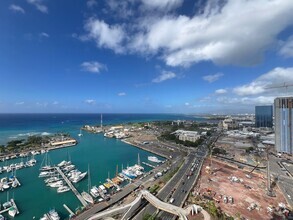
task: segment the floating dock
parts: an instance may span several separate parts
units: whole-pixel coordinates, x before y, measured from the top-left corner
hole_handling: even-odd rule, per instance
[[[156,168],[156,166],[150,164],[145,162],[142,162],[142,164],[146,165],[152,168]]]
[[[85,208],[86,206],[87,208],[88,204],[83,198],[81,195],[73,185],[71,182],[61,170],[59,167],[55,167],[55,168],[65,181],[76,196],[80,201]]]

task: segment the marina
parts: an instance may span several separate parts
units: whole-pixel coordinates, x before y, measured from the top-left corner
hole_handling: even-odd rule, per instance
[[[137,163],[137,155],[140,154],[141,162],[148,162],[147,157],[151,155],[150,153],[125,143],[120,140],[105,138],[102,133],[98,134],[92,134],[84,131],[82,136],[78,136],[81,127],[83,123],[79,121],[74,122],[67,122],[66,119],[59,119],[57,114],[54,124],[50,118],[47,125],[45,119],[43,125],[47,132],[52,133],[61,131],[69,134],[78,141],[77,145],[73,147],[60,149],[48,152],[51,160],[51,166],[56,167],[58,163],[68,159],[70,157],[75,166],[83,172],[87,170],[88,163],[91,168],[91,177],[92,187],[90,190],[90,195],[94,197],[92,191],[97,192],[95,201],[100,202],[107,199],[111,196],[116,193],[117,189],[114,184],[118,186],[123,190],[132,179],[121,174],[123,169],[127,168],[127,164],[133,165]],[[80,212],[83,206],[75,194],[71,192],[72,190],[62,193],[57,193],[57,188],[47,187],[44,183],[44,178],[39,178],[40,170],[40,166],[31,166],[31,167],[17,170],[17,178],[21,183],[21,187],[13,188],[9,189],[10,195],[17,199],[17,205],[21,213],[15,217],[16,220],[39,219],[52,208],[55,208],[61,219],[68,219],[69,215],[68,210],[62,205],[65,204],[71,209],[73,213]],[[86,176],[80,182],[72,184],[78,192],[88,191],[88,181]],[[39,121],[34,123],[34,119],[31,119],[23,125],[23,129],[30,129],[28,128],[38,129]],[[31,155],[24,155],[24,157],[18,157],[10,159],[9,164],[23,162],[27,161],[26,156],[30,160]],[[47,152],[42,153],[36,151],[33,158],[37,161],[42,161]],[[6,201],[6,193],[0,193],[0,202]],[[148,172],[151,168],[142,164],[144,167],[144,172]],[[6,165],[8,161],[2,161],[0,164],[1,168]],[[0,176],[1,179],[7,175],[5,171]],[[61,174],[58,172],[57,176],[61,179]],[[119,169],[117,173],[117,165],[119,165]],[[31,198],[43,198],[37,200]],[[4,217],[9,213],[3,213]],[[7,137],[10,134],[4,133]],[[141,116],[137,116],[139,121]],[[91,190],[94,186],[96,190]],[[123,117],[118,120],[124,120]],[[104,184],[111,187],[105,187]],[[75,114],[72,118],[76,118]],[[26,127],[29,123],[30,127]],[[26,133],[22,131],[18,133]],[[108,177],[111,181],[107,181]]]

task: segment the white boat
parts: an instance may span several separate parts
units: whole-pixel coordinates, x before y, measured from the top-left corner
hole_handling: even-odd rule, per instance
[[[137,177],[137,174],[136,176],[135,171],[134,173],[131,169],[127,168],[127,169],[122,170],[122,174],[131,179],[133,179]]]
[[[90,193],[94,198],[96,198],[100,195],[99,192],[98,188],[95,186],[91,188]]]
[[[63,182],[64,181],[60,180],[59,181],[51,183],[48,184],[48,186],[55,188],[57,188],[63,186]]]
[[[50,183],[55,182],[59,180],[60,180],[60,178],[55,176],[54,177],[50,177],[50,178],[44,180],[45,183]]]
[[[84,199],[85,201],[89,203],[94,204],[94,201],[91,195],[84,191],[84,192],[81,193],[81,195]]]
[[[42,220],[60,220],[60,218],[57,212],[53,209],[48,212],[50,213],[43,214],[45,215],[41,218],[39,219]]]
[[[57,189],[57,193],[61,193],[65,192],[70,191],[70,188],[67,186],[62,186]]]
[[[44,177],[48,177],[57,174],[53,171],[44,171],[40,173],[39,176],[40,178]]]
[[[5,218],[1,213],[0,216],[0,220],[5,220]]]
[[[79,174],[80,175],[70,177],[70,180],[74,183],[76,183],[82,180],[87,174],[87,172],[86,172]]]
[[[53,209],[51,210],[50,210],[48,214],[51,220],[60,220],[60,218],[57,212]]]
[[[14,217],[17,213],[17,209],[16,211],[15,206],[14,208],[13,206],[9,208],[8,213],[11,217]]]
[[[61,162],[56,166],[61,167],[71,165],[71,161],[66,161],[64,160]]]
[[[63,172],[68,172],[74,169],[75,167],[75,165],[69,165],[65,166],[63,169],[62,167]]]
[[[148,156],[148,160],[155,163],[160,163],[163,161],[159,160],[156,156]]]
[[[3,203],[3,208],[6,209],[12,206],[12,205],[11,201],[6,201],[8,202]]]

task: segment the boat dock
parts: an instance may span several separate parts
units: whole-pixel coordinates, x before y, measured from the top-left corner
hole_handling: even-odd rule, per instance
[[[156,166],[150,164],[145,162],[142,162],[142,164],[146,165],[152,168],[156,168]]]
[[[15,202],[14,199],[11,199],[10,201],[12,205],[12,207],[14,207],[16,211],[16,214],[19,214],[19,211]],[[10,207],[6,209],[0,211],[0,214],[4,213],[9,211]]]
[[[63,207],[69,212],[70,216],[70,217],[75,216],[75,213],[65,204],[63,204]]]
[[[73,185],[71,182],[61,170],[59,167],[55,167],[55,168],[65,181],[76,196],[84,207],[87,207],[88,205],[88,204],[83,198],[81,195]]]

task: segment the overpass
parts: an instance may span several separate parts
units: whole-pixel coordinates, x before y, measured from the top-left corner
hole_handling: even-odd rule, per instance
[[[128,220],[131,215],[139,206],[140,205],[143,198],[145,199],[156,208],[161,210],[175,215],[179,217],[180,220],[188,220],[186,216],[191,212],[195,212],[197,213],[200,209],[203,213],[204,217],[205,220],[209,220],[210,218],[209,214],[205,211],[199,206],[193,205],[190,206],[185,209],[176,206],[162,201],[160,200],[149,192],[150,191],[145,190],[141,190],[139,194],[136,199],[132,202],[128,204],[124,205],[102,212],[96,214],[89,218],[88,219],[88,220],[92,220],[105,219],[106,217],[110,217],[114,215],[123,214],[122,220]]]

